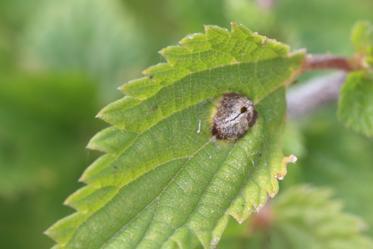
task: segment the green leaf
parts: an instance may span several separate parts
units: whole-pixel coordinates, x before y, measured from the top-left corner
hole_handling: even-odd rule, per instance
[[[339,102],[338,115],[341,120],[349,127],[368,136],[373,136],[373,74],[368,72],[360,71],[362,72],[354,72],[349,75],[341,91]]]
[[[300,66],[304,57],[303,53],[289,54],[287,46],[254,33],[240,25],[232,24],[232,32],[215,26],[207,26],[205,32],[187,36],[176,46],[171,46],[161,51],[167,62],[145,69],[145,77],[126,84],[121,87],[126,96],[104,108],[98,116],[114,126],[97,134],[87,146],[107,152],[90,166],[81,178],[87,185],[69,197],[65,203],[76,209],[76,213],[59,221],[46,232],[59,243],[57,248],[191,248],[200,243],[206,248],[217,244],[230,215],[242,223],[255,208],[259,208],[267,199],[268,195],[273,196],[279,191],[276,177],[283,177],[286,172],[286,165],[281,152],[281,133],[286,111],[284,93],[285,83]],[[225,93],[234,92],[247,96],[254,102],[259,116],[254,126],[240,139],[234,142],[216,140],[212,136],[211,120],[217,100]]]
[[[337,200],[332,200],[332,190],[324,188],[316,188],[308,186],[297,186],[289,189],[281,193],[274,201],[270,203],[256,215],[255,214],[243,232],[231,225],[227,231],[232,233],[223,236],[222,245],[226,249],[245,248],[292,249],[339,249],[360,248],[369,249],[373,248],[373,241],[362,233],[365,227],[364,222],[359,218],[343,211],[341,202]]]
[[[368,64],[373,64],[373,26],[370,22],[364,21],[363,21],[355,24],[355,25],[352,32],[352,36],[351,38],[356,51],[366,57],[366,60]]]
[[[283,248],[320,248],[324,249],[373,248],[373,241],[362,235],[361,232],[365,225],[362,220],[352,215],[342,212],[342,202],[331,200],[332,192],[328,189],[319,189],[306,186],[302,187],[294,188],[288,190],[275,201],[272,208],[275,219],[273,239],[273,243],[278,249],[279,242],[282,241]]]

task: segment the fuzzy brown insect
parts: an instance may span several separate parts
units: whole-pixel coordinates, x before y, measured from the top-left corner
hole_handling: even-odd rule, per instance
[[[251,126],[252,127],[255,123],[258,115],[255,109],[253,102],[248,98],[236,93],[228,93],[224,94],[218,105],[216,113],[213,120],[212,134],[218,139],[222,139],[234,141],[243,136]]]

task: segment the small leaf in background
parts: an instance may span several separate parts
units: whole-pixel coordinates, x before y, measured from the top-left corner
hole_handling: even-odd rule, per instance
[[[368,136],[373,136],[373,74],[368,72],[360,71],[362,72],[354,72],[349,75],[346,81],[341,90],[339,102],[338,113],[339,118],[349,127],[355,130]]]
[[[350,214],[344,213],[342,210],[343,205],[338,201],[331,200],[332,191],[322,188],[315,188],[307,186],[292,187],[272,203],[271,208],[273,210],[274,224],[272,224],[274,237],[272,241],[274,248],[292,248],[308,248],[337,249],[360,248],[370,249],[373,248],[373,241],[363,235],[362,231],[366,226],[362,220]]]
[[[269,195],[273,197],[278,191],[278,179],[286,175],[286,165],[283,160],[281,135],[285,117],[284,84],[299,67],[304,59],[303,53],[289,54],[287,46],[254,33],[242,26],[232,24],[232,32],[215,26],[207,26],[205,32],[187,36],[176,46],[167,47],[160,52],[168,61],[145,70],[145,77],[123,85],[121,89],[127,96],[104,108],[98,116],[114,126],[99,132],[87,146],[107,152],[88,168],[81,178],[87,185],[69,197],[66,202],[78,211],[59,221],[48,230],[47,234],[56,240],[59,248],[146,248],[193,247],[200,243],[206,248],[216,245],[230,215],[242,223],[253,210],[259,209],[266,201]],[[216,140],[212,136],[211,118],[216,108],[217,102],[225,93],[239,93],[252,101],[258,114],[256,122],[243,137],[235,141]]]
[[[351,38],[356,51],[361,55],[364,56],[367,63],[373,65],[373,25],[370,23],[366,21],[367,22],[358,22],[354,27],[352,33],[352,38]]]
[[[349,249],[353,248],[366,249],[373,249],[373,241],[364,235],[363,231],[366,226],[361,219],[342,210],[343,206],[340,201],[331,199],[332,193],[329,189],[323,188],[317,188],[309,186],[294,186],[284,191],[275,199],[267,204],[259,213],[255,215],[242,228],[232,223],[228,228],[222,239],[221,248],[226,249],[246,249],[255,248],[278,249]]]

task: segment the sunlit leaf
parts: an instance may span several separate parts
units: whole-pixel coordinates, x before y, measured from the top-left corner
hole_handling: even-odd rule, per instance
[[[366,72],[355,72],[350,74],[348,78],[342,88],[339,101],[338,115],[341,120],[349,127],[368,136],[373,136],[373,74]]]
[[[365,57],[367,63],[372,64],[373,64],[373,25],[366,21],[364,22],[360,22],[356,23],[353,29],[351,38],[356,51],[360,54],[360,55]]]
[[[251,32],[242,26],[233,24],[231,31],[214,26],[207,26],[205,33],[189,35],[176,46],[169,47],[160,51],[167,61],[145,70],[145,77],[131,82],[120,87],[126,96],[104,108],[98,116],[113,125],[95,136],[87,146],[107,152],[88,168],[81,178],[87,185],[69,197],[66,203],[76,209],[76,213],[59,221],[46,232],[56,240],[59,248],[190,248],[200,243],[206,248],[217,244],[230,215],[242,223],[252,211],[263,205],[269,196],[274,196],[278,190],[277,178],[282,178],[286,173],[286,163],[281,152],[281,137],[285,114],[284,85],[303,61],[303,53],[289,54],[287,46]],[[233,92],[246,96],[254,102],[258,116],[256,122],[243,137],[235,141],[216,140],[212,135],[212,118],[218,99],[224,94]]]

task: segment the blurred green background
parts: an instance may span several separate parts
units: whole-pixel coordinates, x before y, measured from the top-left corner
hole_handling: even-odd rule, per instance
[[[174,44],[186,34],[203,31],[203,24],[214,24],[227,27],[232,20],[245,24],[251,29],[290,44],[294,49],[306,47],[312,53],[330,53],[349,55],[353,53],[349,38],[350,31],[355,21],[363,19],[373,21],[373,0],[135,0],[0,0],[0,247],[10,249],[17,248],[49,248],[54,243],[42,233],[46,228],[58,219],[73,211],[62,205],[64,199],[81,185],[77,181],[81,173],[98,154],[84,149],[89,138],[105,125],[94,118],[99,109],[120,96],[117,87],[128,80],[140,76],[144,67],[163,61],[157,51],[163,47]],[[299,182],[334,188],[337,196],[344,200],[347,210],[363,218],[373,228],[373,202],[371,190],[373,183],[373,141],[344,128],[336,121],[335,106],[330,105],[304,119],[293,121],[288,136],[288,149],[299,156],[300,161],[289,169],[289,175],[283,183],[283,190]],[[373,236],[373,230],[369,228],[368,233]]]

